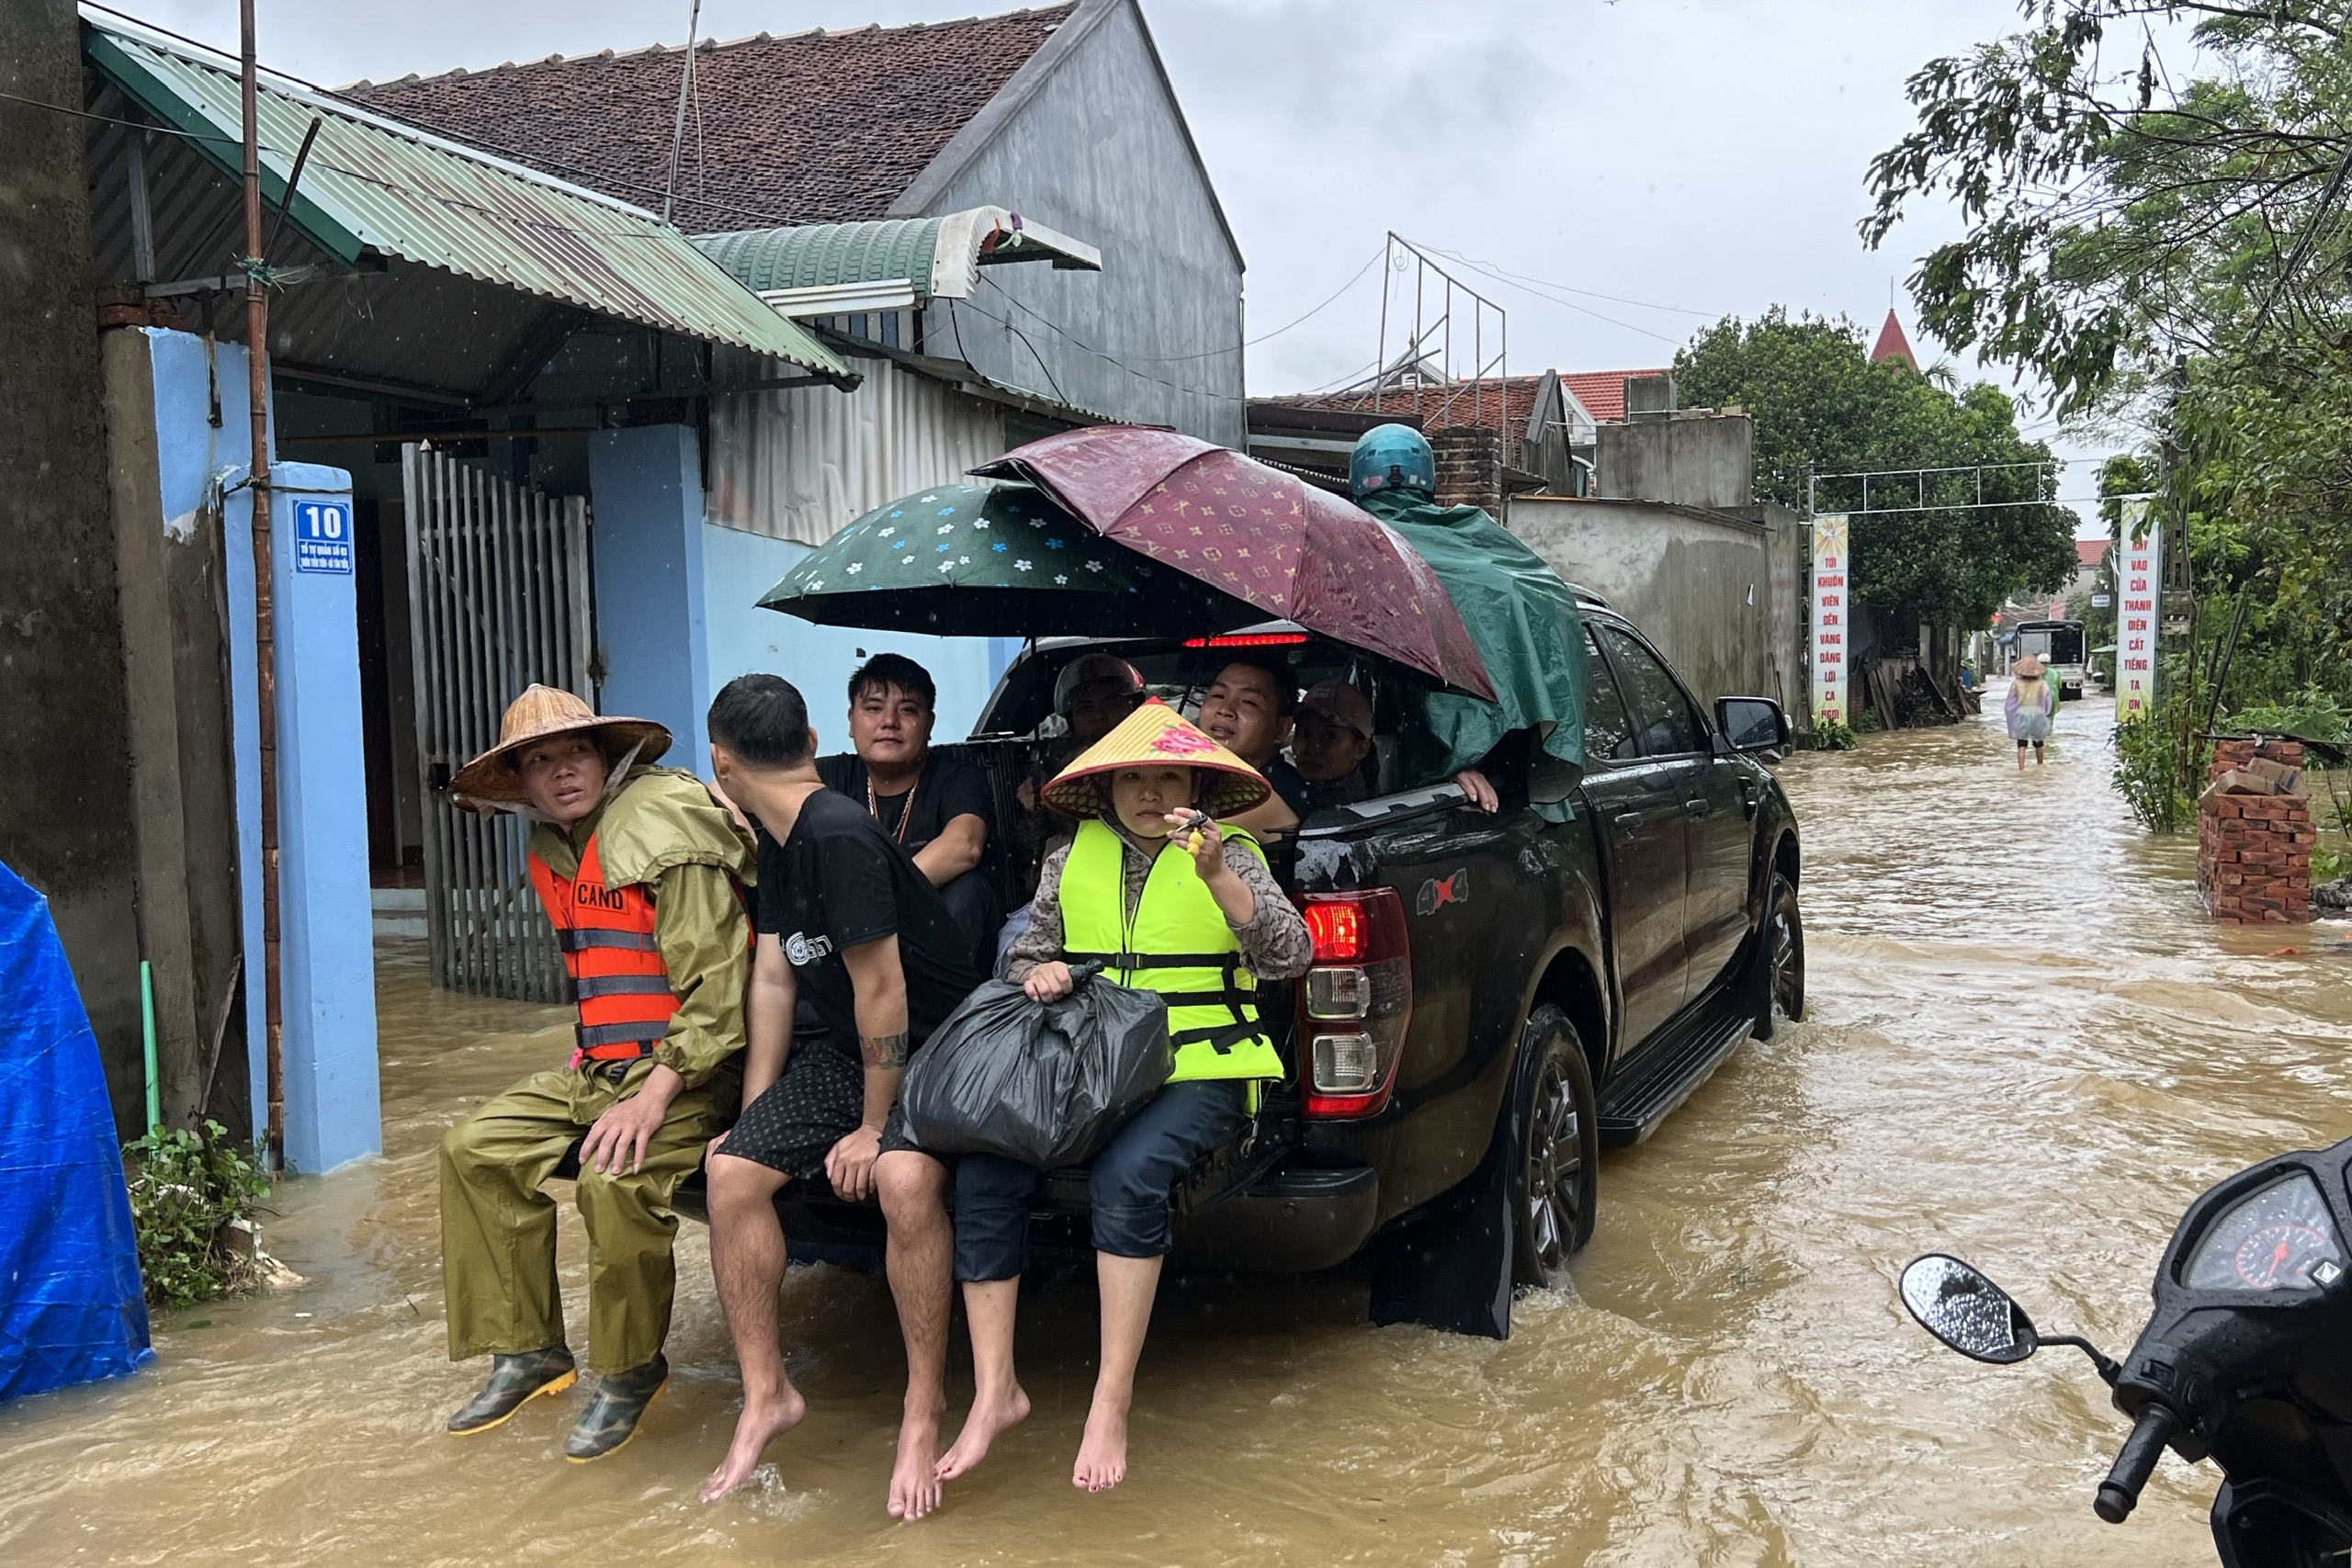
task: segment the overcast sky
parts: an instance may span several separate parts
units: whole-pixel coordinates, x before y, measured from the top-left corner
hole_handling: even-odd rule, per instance
[[[1365,268],[1388,230],[1541,286],[1501,283],[1457,268],[1508,310],[1513,370],[1621,368],[1664,365],[1698,327],[1727,312],[1751,316],[1776,303],[1877,326],[1918,254],[1958,230],[1949,211],[1920,212],[1877,254],[1857,239],[1868,160],[1909,128],[1903,80],[1927,60],[2011,30],[2018,16],[2011,0],[1145,0],[1145,10],[1246,258],[1251,334],[1285,326],[1363,273],[1328,309],[1250,351],[1250,389],[1283,392],[1335,381],[1375,359],[1381,274]],[[684,39],[688,0],[659,6],[609,0],[260,0],[258,29],[265,63],[326,85]],[[962,0],[704,0],[700,32],[717,37],[938,19],[1010,8]],[[124,0],[123,8],[209,42],[235,46],[235,0]],[[2095,489],[2094,465],[2078,461],[2063,488],[2069,499]],[[1945,358],[1896,296],[1923,358]],[[2045,415],[2030,413],[2029,434],[2058,440]]]

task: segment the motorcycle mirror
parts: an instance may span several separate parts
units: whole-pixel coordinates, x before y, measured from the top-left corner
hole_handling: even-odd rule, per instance
[[[1901,1276],[1900,1292],[1906,1311],[1930,1334],[1948,1348],[1978,1361],[2006,1365],[2027,1359],[2041,1347],[2040,1336],[2025,1312],[1998,1286],[1967,1262],[1946,1255],[1929,1254],[1913,1260]]]

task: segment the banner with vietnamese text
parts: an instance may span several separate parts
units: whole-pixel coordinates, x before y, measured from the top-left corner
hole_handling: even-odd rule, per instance
[[[1843,513],[1815,517],[1812,526],[1811,602],[1812,712],[1815,725],[1849,724],[1848,563],[1849,517]]]
[[[2150,499],[2139,498],[2121,502],[2122,536],[2117,569],[2117,717],[2125,723],[2146,716],[2154,706],[2162,560],[2159,525],[2152,515]]]

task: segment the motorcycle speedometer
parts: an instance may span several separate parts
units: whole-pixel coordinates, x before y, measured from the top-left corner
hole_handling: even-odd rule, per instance
[[[2309,1173],[2297,1171],[2244,1198],[2216,1217],[2191,1254],[2183,1271],[2183,1283],[2193,1290],[2270,1292],[2322,1290],[2344,1277],[2345,1253],[2337,1229],[2318,1187]]]

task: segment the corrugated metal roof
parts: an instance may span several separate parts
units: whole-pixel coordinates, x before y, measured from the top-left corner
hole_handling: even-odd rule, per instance
[[[264,196],[275,207],[305,131],[315,119],[321,127],[288,220],[320,248],[349,265],[371,251],[686,336],[737,345],[831,376],[854,375],[847,364],[742,287],[680,234],[650,213],[345,105],[265,73],[259,102]],[[85,51],[92,64],[162,124],[181,132],[215,167],[234,177],[240,160],[240,88],[236,73],[141,28],[84,12]]]
[[[929,299],[940,218],[857,221],[779,228],[697,236],[693,243],[737,280],[756,292],[824,287],[848,283],[906,280],[913,284],[919,299]]]
[[[838,288],[844,286],[899,282],[910,284],[916,301],[970,296],[980,266],[1046,261],[1058,270],[1101,270],[1099,250],[999,207],[985,206],[937,216],[783,227],[695,236],[694,243],[739,281],[765,297]],[[818,299],[803,297],[811,309],[795,313],[831,313]]]

